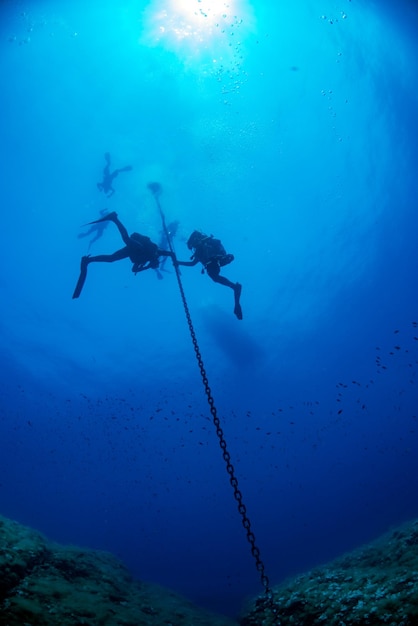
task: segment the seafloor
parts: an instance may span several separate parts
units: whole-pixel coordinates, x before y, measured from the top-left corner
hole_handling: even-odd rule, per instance
[[[107,553],[60,546],[49,542],[37,532],[0,516],[0,626],[217,626],[236,626],[236,622],[206,613],[175,593],[157,586],[134,581],[121,563]]]
[[[297,577],[273,589],[273,602],[269,604],[264,596],[254,601],[241,621],[242,626],[418,626],[418,519],[395,529],[381,538],[330,563]]]
[[[49,542],[37,532],[0,516],[0,626],[238,626],[234,621],[202,611],[185,599],[167,589],[133,580],[123,565],[107,553],[62,546]],[[267,602],[264,595],[254,600],[240,620],[242,626],[418,626],[418,519],[398,528],[378,540],[325,565],[272,589],[272,602]]]

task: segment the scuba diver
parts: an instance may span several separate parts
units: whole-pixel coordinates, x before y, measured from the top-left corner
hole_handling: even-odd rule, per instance
[[[118,176],[119,172],[130,171],[132,170],[132,166],[129,165],[122,168],[116,169],[112,172],[110,172],[110,164],[111,162],[110,153],[106,152],[105,155],[106,165],[103,171],[103,178],[102,182],[97,184],[99,191],[103,191],[109,199],[115,192],[112,186],[113,180]]]
[[[129,235],[126,229],[119,219],[116,212],[111,212],[99,219],[90,223],[95,224],[105,221],[112,221],[117,227],[126,246],[110,255],[83,256],[81,260],[80,275],[72,297],[74,299],[79,297],[85,282],[87,274],[87,268],[90,263],[97,262],[112,262],[128,258],[133,262],[132,272],[137,273],[151,268],[156,270],[159,265],[159,256],[170,256],[175,262],[175,256],[171,251],[161,250],[158,248],[157,244],[153,243],[149,237],[136,233]]]
[[[167,225],[167,232],[164,230],[162,230],[158,246],[160,250],[169,248],[174,249],[173,240],[176,234],[178,229],[179,223],[178,221],[173,221]],[[168,257],[166,256],[161,260],[159,269],[156,269],[157,276],[159,280],[163,279],[161,271],[169,272],[165,269],[165,265]]]
[[[108,225],[108,221],[99,221],[95,223],[91,223],[89,230],[85,232],[78,235],[78,238],[82,238],[86,237],[90,235],[94,235],[90,241],[88,246],[88,250],[90,250],[91,245],[97,241],[103,234]],[[101,217],[106,216],[109,212],[107,208],[100,210]]]
[[[243,286],[239,283],[234,283],[225,277],[220,276],[220,268],[232,262],[235,257],[231,254],[227,254],[220,240],[216,239],[212,236],[208,236],[199,231],[194,231],[190,236],[187,242],[188,249],[194,251],[190,261],[180,261],[174,260],[174,265],[193,266],[200,262],[203,266],[202,273],[206,270],[207,274],[213,281],[233,289],[235,302],[234,313],[239,320],[242,320],[242,311],[240,303],[240,297]]]

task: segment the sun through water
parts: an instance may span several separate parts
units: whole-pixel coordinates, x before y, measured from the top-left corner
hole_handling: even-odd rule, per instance
[[[231,61],[237,54],[247,33],[253,28],[253,22],[251,8],[246,0],[152,0],[146,11],[147,16],[145,38],[149,45],[160,45],[169,50],[176,53],[181,59],[189,63],[195,61],[206,61],[214,63]]]

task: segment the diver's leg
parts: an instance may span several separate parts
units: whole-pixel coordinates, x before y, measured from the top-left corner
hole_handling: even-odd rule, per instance
[[[105,156],[106,164],[103,170],[103,186],[109,182],[111,182],[110,163],[110,154],[105,152]]]
[[[91,226],[91,228],[86,231],[86,232],[78,234],[78,238],[83,238],[90,235],[91,234],[97,231],[97,227],[93,226]]]
[[[117,216],[116,212],[112,212],[106,217],[110,217],[111,221],[113,221],[115,225],[116,225],[125,244],[128,246],[132,243],[131,239],[125,227],[120,221]]]
[[[226,277],[220,276],[220,268],[217,262],[214,261],[209,263],[206,267],[207,274],[213,281],[228,287],[235,289],[235,284],[230,281]]]
[[[94,262],[109,262],[109,263],[127,258],[129,257],[128,247],[125,247],[112,254],[108,255],[99,255],[88,257],[83,257],[87,259],[87,264]]]
[[[99,228],[95,229],[96,233],[94,237],[90,240],[88,247],[89,251],[93,243],[94,243],[103,235],[104,229],[100,229]]]
[[[225,277],[219,275],[215,277],[210,276],[214,282],[216,282],[225,286],[235,289],[235,283],[234,283]]]
[[[239,320],[242,320],[242,311],[240,303],[240,297],[242,289],[242,285],[239,283],[234,283],[225,277],[220,276],[220,266],[214,262],[209,264],[206,269],[209,276],[213,281],[228,287],[232,288],[234,291],[234,300],[235,304],[234,309],[234,313]]]
[[[89,256],[83,256],[81,260],[80,275],[75,289],[72,298],[75,299],[79,297],[85,282],[87,274],[87,268],[90,263],[95,262],[112,262],[124,259],[129,257],[128,247],[125,247],[121,249],[110,255],[98,255],[93,257]]]
[[[110,153],[106,152],[104,156],[105,158],[106,164],[103,170],[103,179],[102,183],[98,183],[97,185],[100,191],[104,189],[106,183],[109,178],[110,174]]]

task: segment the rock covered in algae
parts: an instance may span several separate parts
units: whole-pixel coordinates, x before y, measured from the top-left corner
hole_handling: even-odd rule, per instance
[[[400,527],[377,540],[330,563],[298,577],[274,589],[273,608],[266,606],[262,598],[257,599],[249,612],[239,623],[244,626],[418,626],[418,520]]]
[[[189,602],[172,592],[156,586],[134,581],[121,563],[107,553],[60,546],[49,542],[37,532],[0,516],[0,626],[210,626],[235,626],[229,619],[208,614],[195,607]]]

